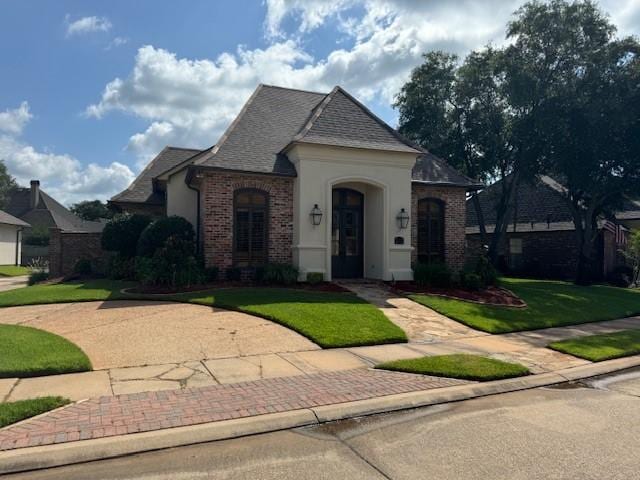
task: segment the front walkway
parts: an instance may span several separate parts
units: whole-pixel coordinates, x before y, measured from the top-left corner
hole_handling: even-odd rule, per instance
[[[23,276],[8,277],[0,276],[0,292],[5,291],[21,288],[27,286],[29,277],[30,276],[27,275]]]

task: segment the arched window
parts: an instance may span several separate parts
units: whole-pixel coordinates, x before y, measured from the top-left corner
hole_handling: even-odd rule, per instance
[[[445,247],[444,236],[444,204],[441,200],[427,198],[419,200],[418,205],[418,262],[424,263],[444,262],[445,258],[444,251]]]
[[[239,267],[264,265],[267,261],[268,203],[268,193],[259,190],[249,189],[242,189],[234,192],[234,265]]]

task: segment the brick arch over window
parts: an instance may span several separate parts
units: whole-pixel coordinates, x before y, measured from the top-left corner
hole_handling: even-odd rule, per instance
[[[233,262],[235,266],[243,267],[264,265],[268,260],[269,228],[269,193],[265,190],[254,188],[239,188],[234,191],[233,216]]]
[[[417,243],[417,249],[418,261],[422,263],[445,262],[445,202],[439,199],[427,197],[419,200],[417,212],[418,216],[417,221],[417,230],[418,234]]]

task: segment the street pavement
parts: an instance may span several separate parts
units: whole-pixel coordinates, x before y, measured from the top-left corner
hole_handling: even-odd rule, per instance
[[[8,480],[146,479],[422,479],[640,479],[640,368],[614,375],[581,382],[487,397],[468,401],[267,434],[146,453],[108,460],[4,477]]]

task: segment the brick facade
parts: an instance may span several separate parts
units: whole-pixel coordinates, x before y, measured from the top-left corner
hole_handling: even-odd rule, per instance
[[[78,260],[85,259],[91,260],[93,270],[97,273],[104,273],[110,254],[101,248],[101,232],[95,232],[89,233],[67,232],[51,228],[50,233],[49,258],[49,268],[51,277],[58,277],[67,275],[73,273],[74,267]]]
[[[418,201],[425,198],[433,198],[444,202],[445,244],[445,261],[451,270],[458,271],[464,267],[465,259],[465,235],[466,213],[466,192],[465,188],[449,187],[440,187],[418,184],[412,184],[411,221],[411,236],[413,249],[412,256],[412,263],[417,262],[418,224]]]
[[[249,188],[261,190],[268,194],[269,202],[268,214],[269,218],[268,229],[268,261],[274,263],[292,263],[293,227],[293,178],[233,173],[209,172],[204,175],[200,182],[201,220],[201,238],[206,266],[217,266],[223,274],[227,268],[233,267],[233,217],[234,194],[236,190]]]

